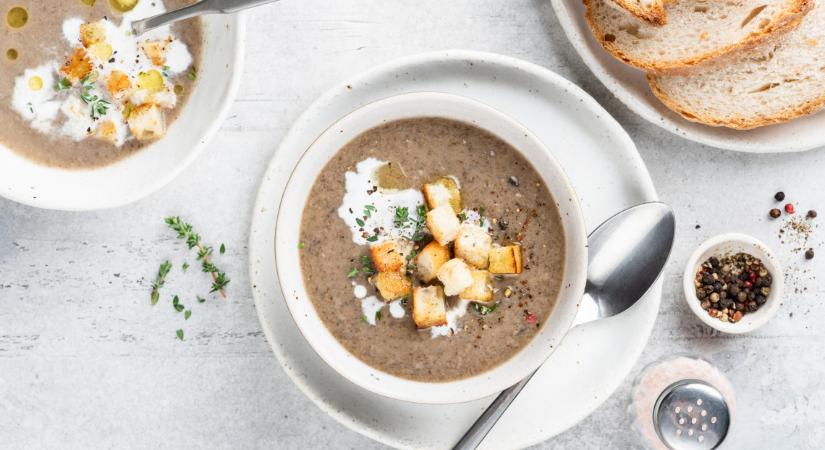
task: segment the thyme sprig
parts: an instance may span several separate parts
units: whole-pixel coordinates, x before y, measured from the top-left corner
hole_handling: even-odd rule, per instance
[[[201,267],[203,272],[209,273],[212,279],[212,284],[210,292],[219,292],[222,297],[226,299],[225,288],[231,280],[226,277],[225,272],[219,270],[210,259],[212,252],[212,248],[203,244],[200,235],[194,231],[191,225],[183,221],[177,216],[165,218],[165,223],[178,234],[178,238],[185,241],[189,249],[197,249],[197,260],[201,261]]]
[[[108,109],[111,104],[107,101],[99,97],[93,93],[94,89],[94,80],[89,78],[91,76],[86,76],[81,81],[81,93],[80,97],[86,104],[90,105],[90,114],[92,118],[96,120],[107,113]]]

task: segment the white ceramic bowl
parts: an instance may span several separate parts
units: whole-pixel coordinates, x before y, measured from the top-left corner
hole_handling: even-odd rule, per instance
[[[711,238],[699,246],[688,261],[683,278],[683,284],[686,301],[691,310],[702,322],[713,328],[726,333],[737,334],[753,331],[768,322],[777,313],[784,291],[784,271],[779,261],[766,245],[754,238],[747,235],[735,233],[728,233]],[[694,279],[697,272],[702,263],[712,256],[721,256],[740,252],[747,253],[761,260],[772,276],[771,292],[766,301],[756,312],[746,313],[740,321],[735,323],[725,322],[710,316],[707,311],[703,310],[695,293]]]
[[[163,187],[184,170],[200,153],[219,128],[231,105],[238,88],[243,65],[245,25],[242,14],[203,16],[204,36],[202,59],[195,88],[177,120],[170,127],[166,136],[157,142],[114,164],[89,170],[67,170],[43,166],[24,158],[0,145],[0,195],[14,201],[40,208],[67,210],[91,210],[115,207],[136,201]]]
[[[391,398],[419,403],[439,404],[464,402],[479,399],[496,393],[514,384],[535,370],[558,346],[568,330],[576,314],[585,283],[587,261],[586,232],[577,196],[562,169],[543,145],[530,131],[503,114],[476,101],[454,95],[434,93],[415,93],[395,96],[369,104],[344,117],[326,131],[307,149],[281,149],[285,151],[304,152],[289,180],[279,208],[275,239],[277,272],[288,307],[302,334],[325,362],[347,379],[365,389]],[[521,351],[505,363],[486,372],[461,380],[439,383],[413,381],[384,373],[364,363],[345,349],[323,324],[307,294],[300,268],[298,246],[302,214],[311,188],[317,176],[337,151],[358,135],[374,127],[390,121],[414,117],[443,117],[473,124],[496,135],[520,151],[538,171],[559,205],[566,238],[567,259],[561,292],[555,308],[537,336]]]

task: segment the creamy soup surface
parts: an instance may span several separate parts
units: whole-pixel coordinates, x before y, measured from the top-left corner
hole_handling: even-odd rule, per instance
[[[111,164],[162,138],[185,104],[196,82],[202,47],[202,26],[199,18],[156,29],[138,37],[130,32],[129,24],[135,20],[194,3],[190,0],[0,0],[3,23],[0,27],[0,132],[0,145],[40,164],[65,168],[92,168]]]
[[[326,327],[350,352],[374,368],[408,379],[441,382],[477,375],[505,362],[525,346],[539,332],[556,303],[564,273],[565,249],[564,232],[557,203],[533,166],[511,146],[490,133],[470,125],[442,118],[419,118],[391,122],[365,132],[343,147],[327,164],[314,183],[302,219],[300,250],[302,272],[309,296]],[[421,186],[450,177],[461,191],[461,212],[455,213],[462,225],[476,225],[490,235],[494,248],[520,246],[523,269],[519,274],[488,274],[492,299],[484,302],[466,301],[465,294],[445,296],[446,324],[422,329],[414,319],[412,294],[389,302],[376,287],[376,265],[371,260],[370,248],[399,236],[416,241],[413,254],[421,252],[434,237],[420,216],[430,210]],[[446,293],[447,283],[421,281],[414,256],[404,273],[415,288],[433,286]],[[457,259],[454,242],[446,246]],[[492,258],[487,269],[493,271]]]

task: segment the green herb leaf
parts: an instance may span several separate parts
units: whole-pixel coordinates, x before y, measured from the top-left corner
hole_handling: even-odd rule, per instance
[[[180,304],[178,295],[173,296],[172,304],[174,309],[178,312],[182,312],[185,308],[184,304]]]
[[[467,218],[466,213],[463,211],[458,215],[460,222],[466,222]]]
[[[358,226],[362,227],[366,224],[365,223],[362,219],[358,218],[356,218],[356,222]]]
[[[190,266],[187,261],[182,264],[182,269],[185,273],[187,270]]]
[[[355,278],[359,273],[359,269],[357,268],[353,268],[347,275],[348,278]]]
[[[172,267],[171,263],[168,261],[164,261],[159,267],[157,275],[155,280],[152,285],[152,289],[150,297],[150,304],[153,305],[157,304],[159,297],[159,290],[165,283],[165,279]]]
[[[192,81],[194,81],[197,77],[197,73],[195,68],[194,67],[190,69],[188,73],[188,78]]]
[[[394,225],[398,228],[404,227],[406,223],[409,219],[409,211],[407,207],[397,207],[395,210]]]
[[[382,312],[379,310],[380,311],[376,311],[375,316],[376,321],[377,321],[381,320],[382,316]]]
[[[221,254],[225,254],[226,249],[224,244],[222,243],[219,249],[219,253]]]
[[[200,296],[196,296],[198,303],[205,303],[206,301],[206,299]]]
[[[303,242],[299,242],[298,247],[298,249],[304,249],[305,247],[305,243]]]
[[[472,305],[474,310],[480,315],[485,316],[494,312],[498,306],[498,302],[490,306],[483,305],[478,303],[473,303]]]
[[[190,310],[186,310],[184,313],[184,319],[187,320],[191,317],[192,311]]]
[[[378,236],[376,235],[375,235],[368,237],[366,240],[369,242],[376,242],[378,240]]]
[[[376,211],[377,209],[375,206],[370,204],[371,205],[365,205],[364,207],[364,211],[363,215],[368,218],[370,218],[372,213]]]
[[[178,329],[177,331],[176,329],[176,338],[182,341],[184,340],[184,332],[182,329]]]
[[[71,82],[66,78],[61,78],[60,80],[55,83],[55,90],[60,91],[66,90],[70,88],[71,86]]]

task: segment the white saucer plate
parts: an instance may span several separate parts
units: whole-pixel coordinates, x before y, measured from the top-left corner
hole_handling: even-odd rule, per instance
[[[276,274],[274,233],[279,204],[289,176],[301,156],[321,133],[342,117],[367,104],[394,95],[415,92],[439,92],[464,96],[489,105],[517,120],[543,141],[566,171],[580,199],[588,231],[626,207],[657,199],[652,181],[632,141],[615,120],[581,89],[547,69],[515,59],[492,54],[462,51],[445,51],[403,58],[381,66],[334,87],[309,107],[286,135],[264,175],[253,214],[249,246],[252,289],[263,330],[283,368],[300,389],[322,409],[347,427],[388,445],[403,448],[447,448],[453,445],[491,401],[492,397],[473,402],[449,405],[423,405],[389,399],[366,391],[340,376],[313,351],[294,323],[282,295]],[[627,376],[644,348],[655,321],[661,299],[661,281],[637,305],[618,317],[573,328],[484,442],[481,448],[500,449],[525,447],[553,437],[587,417],[607,399]]]
[[[740,131],[724,128],[712,127],[688,121],[664,106],[651,92],[642,72],[619,62],[603,49],[593,36],[584,17],[584,7],[581,0],[551,0],[556,15],[571,44],[596,77],[622,102],[631,110],[648,121],[684,138],[713,147],[743,152],[760,153],[798,152],[825,146],[825,133],[820,132],[825,126],[825,112],[780,124],[747,131]]]

